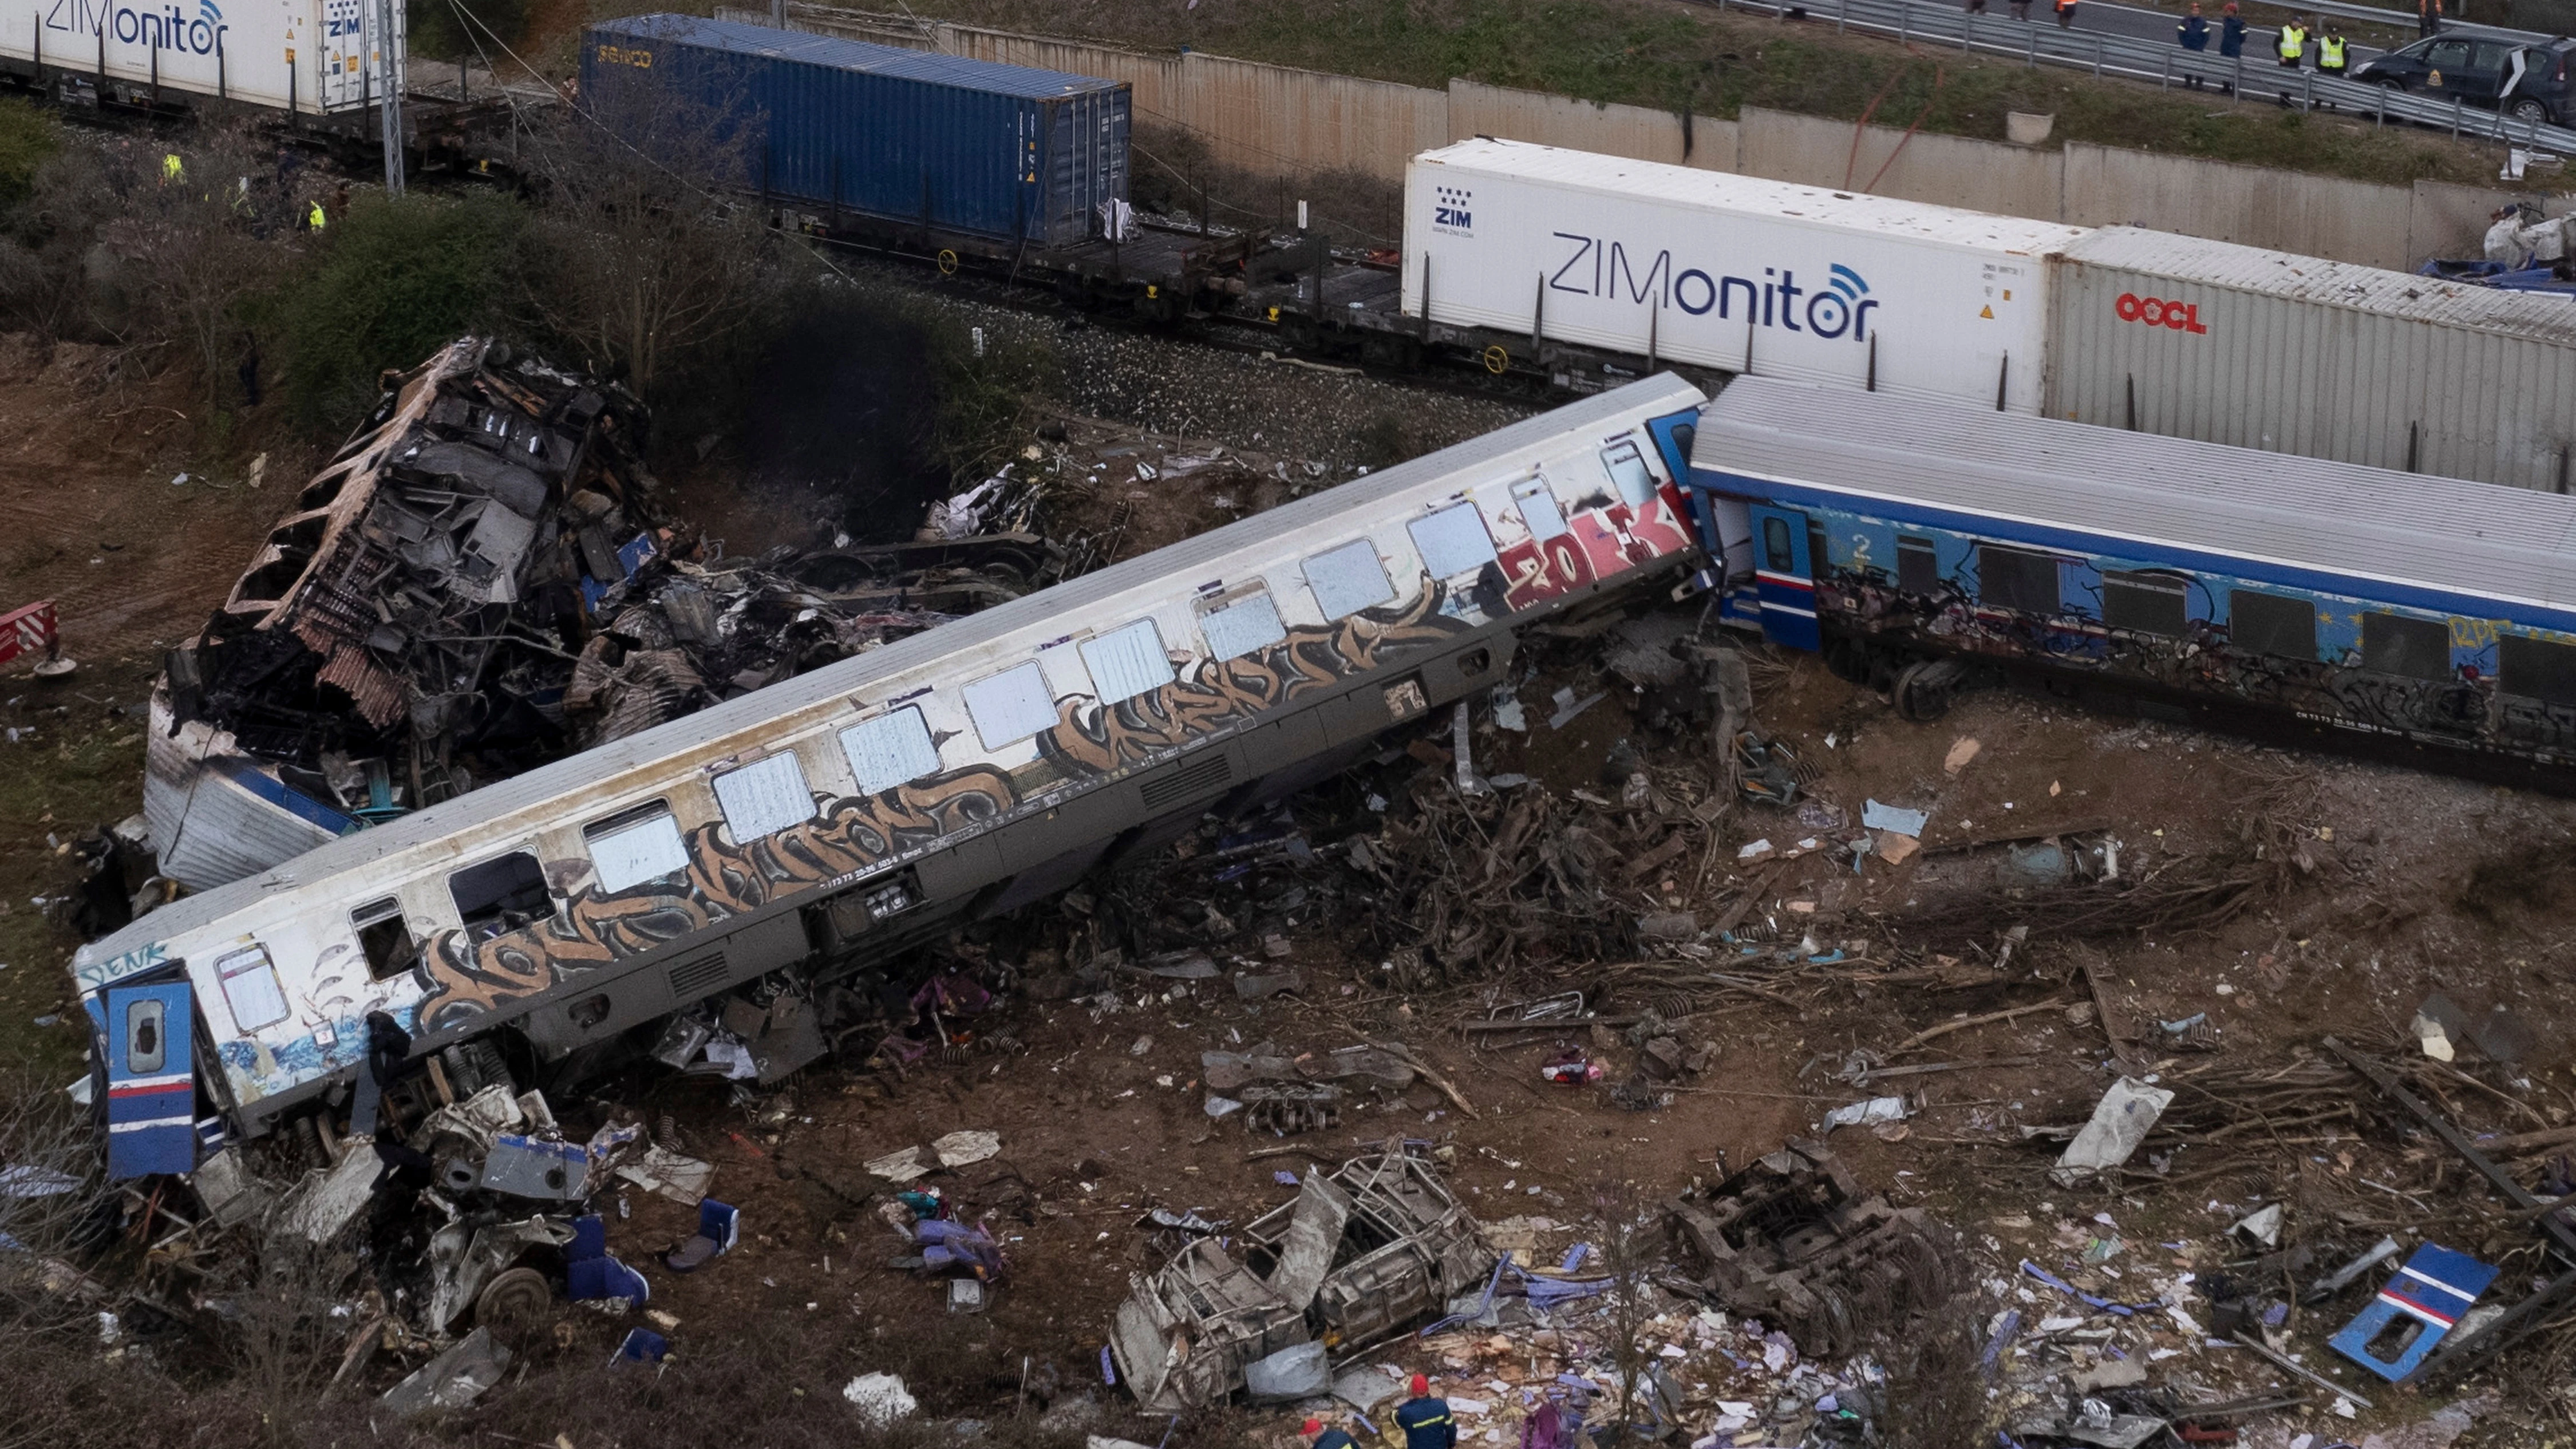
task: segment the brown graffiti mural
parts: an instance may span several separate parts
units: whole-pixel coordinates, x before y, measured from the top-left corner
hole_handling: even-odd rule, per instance
[[[1158,690],[1104,708],[1085,696],[1059,701],[1060,723],[1037,738],[1041,755],[1077,775],[1096,776],[1143,763],[1195,740],[1230,729],[1262,712],[1391,664],[1397,658],[1469,627],[1440,610],[1444,594],[1437,585],[1426,585],[1410,607],[1361,611],[1328,625],[1291,627],[1282,642],[1230,660],[1201,660],[1191,671]]]
[[[724,840],[718,822],[699,826],[685,839],[690,865],[681,877],[643,883],[620,892],[580,890],[553,916],[475,943],[463,930],[446,932],[423,958],[429,989],[418,1010],[421,1030],[445,1028],[549,989],[579,972],[655,949],[789,894],[928,846],[946,835],[997,818],[1018,803],[1008,774],[979,764],[863,797],[820,797],[815,818],[745,846]]]
[[[446,932],[422,958],[427,990],[418,1012],[423,1031],[455,1026],[553,988],[580,973],[656,949],[789,895],[932,845],[961,830],[998,819],[1021,803],[1008,773],[978,764],[864,797],[822,798],[816,818],[747,845],[729,842],[712,821],[688,832],[686,873],[615,892],[580,890],[555,915],[476,941],[465,930]],[[1235,659],[1203,662],[1164,687],[1105,708],[1080,695],[1060,703],[1060,723],[1036,739],[1039,754],[1077,777],[1096,777],[1149,761],[1193,741],[1230,730],[1264,711],[1378,669],[1470,626],[1444,613],[1442,588],[1426,582],[1409,606],[1361,611],[1329,625],[1292,627],[1283,642]]]

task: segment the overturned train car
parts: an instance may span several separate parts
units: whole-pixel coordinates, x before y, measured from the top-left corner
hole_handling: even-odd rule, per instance
[[[2041,670],[2056,688],[2158,718],[2425,747],[2428,762],[2558,775],[2576,754],[2576,498],[1922,401],[1743,378],[1705,409],[1696,427],[1692,478],[1726,575],[1728,616],[1787,646],[1821,652],[1841,673],[1889,688],[1909,715],[1937,715],[1952,686],[1985,665]]]
[[[509,1057],[575,1077],[669,1013],[773,972],[855,966],[969,919],[1010,910],[1187,830],[1202,815],[1274,797],[1343,768],[1382,732],[1503,678],[1520,630],[1589,596],[1673,574],[1698,555],[1681,488],[1686,433],[1704,395],[1671,377],[1636,383],[439,803],[153,913],[79,951],[72,968],[92,1022],[112,1172],[190,1171],[204,1142],[265,1132],[339,1094],[364,1058],[367,1013],[386,1011],[431,1052],[511,1037]]]

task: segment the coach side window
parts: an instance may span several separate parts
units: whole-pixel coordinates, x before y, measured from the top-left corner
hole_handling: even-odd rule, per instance
[[[875,794],[936,773],[940,766],[940,756],[919,708],[908,706],[849,727],[840,733],[840,742],[862,793]]]
[[[584,827],[584,837],[600,890],[617,893],[648,881],[677,877],[685,873],[690,862],[681,832],[666,803],[657,800]]]
[[[215,971],[236,1026],[243,1032],[255,1031],[287,1019],[290,1010],[267,949],[256,945],[217,957]]]
[[[1105,706],[1155,690],[1174,681],[1175,675],[1154,622],[1148,617],[1080,642],[1079,654],[1096,685],[1098,700]]]
[[[1929,594],[1937,588],[1939,581],[1936,549],[1932,539],[1913,536],[1900,536],[1897,540],[1897,585],[1901,591],[1913,594]]]
[[[2370,612],[2362,617],[2362,664],[2365,669],[2417,679],[2438,681],[2450,679],[2450,634],[2447,622],[2409,618],[2382,612]]]
[[[2499,689],[2504,694],[2559,706],[2576,706],[2576,646],[2519,635],[2505,635],[2500,638]]]
[[[2102,574],[2102,620],[2108,627],[2179,638],[2187,633],[2187,580],[2181,576],[2158,573],[2106,571]]]
[[[795,753],[783,751],[714,778],[713,786],[730,835],[736,844],[746,844],[814,818],[816,807]]]
[[[1624,500],[1632,507],[1642,507],[1655,496],[1655,482],[1636,444],[1624,439],[1602,450],[1601,458],[1605,468]]]
[[[2308,601],[2243,590],[2230,591],[2230,640],[2236,647],[2267,655],[2311,661],[2316,660],[2315,607]]]
[[[1763,521],[1765,567],[1773,573],[1790,574],[1795,573],[1795,565],[1792,536],[1785,520],[1777,517],[1766,517]]]
[[[488,939],[553,914],[554,904],[539,863],[533,854],[520,850],[452,873],[449,878],[450,893],[468,935],[477,940]]]
[[[2056,615],[2062,607],[2056,558],[2051,555],[1981,543],[1978,547],[1979,602],[2014,611],[2046,615]]]
[[[1569,532],[1561,507],[1545,477],[1535,477],[1514,485],[1511,492],[1533,541],[1542,543]]]
[[[967,685],[963,691],[964,702],[985,750],[996,750],[1051,728],[1057,723],[1057,712],[1040,665],[1034,661]]]
[[[1473,502],[1461,502],[1414,520],[1407,525],[1426,572],[1433,578],[1444,579],[1474,571],[1495,560],[1496,553],[1482,516]]]
[[[420,950],[409,929],[397,898],[386,897],[361,906],[351,912],[351,922],[367,962],[371,981],[384,981],[409,970],[417,961]]]
[[[1396,596],[1372,540],[1363,538],[1305,559],[1302,571],[1326,621],[1335,621],[1363,610],[1391,602]]]
[[[1205,609],[1199,616],[1199,628],[1209,647],[1211,658],[1222,660],[1240,657],[1284,642],[1287,633],[1268,590],[1253,590]]]

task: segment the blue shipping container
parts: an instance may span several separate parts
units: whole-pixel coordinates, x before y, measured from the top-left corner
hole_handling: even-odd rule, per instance
[[[1127,199],[1132,92],[1127,83],[680,15],[656,14],[603,22],[586,30],[581,62],[581,103],[607,126],[647,151],[671,123],[720,139],[745,126],[743,165],[760,171],[739,181],[776,199],[924,225],[930,230],[1067,247],[1101,233],[1103,204]]]

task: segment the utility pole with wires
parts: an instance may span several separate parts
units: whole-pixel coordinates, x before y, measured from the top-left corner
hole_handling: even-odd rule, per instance
[[[377,42],[375,47],[381,103],[379,110],[387,196],[400,197],[405,189],[404,131],[402,114],[404,76],[402,0],[375,0]]]

